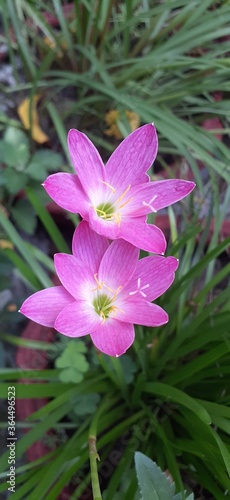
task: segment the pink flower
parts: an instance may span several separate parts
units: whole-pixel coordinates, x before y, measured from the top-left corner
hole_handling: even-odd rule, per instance
[[[123,240],[115,240],[110,245],[106,238],[92,231],[86,221],[82,221],[75,231],[73,239],[73,255],[61,254],[55,254],[55,268],[62,285],[49,288],[38,292],[29,297],[22,305],[20,312],[36,322],[49,327],[53,327],[59,332],[70,337],[79,337],[90,334],[93,342],[99,350],[111,356],[119,356],[125,352],[134,341],[134,323],[149,326],[157,326],[167,323],[168,315],[162,308],[150,302],[158,297],[170,286],[174,279],[174,273],[178,266],[178,260],[173,257],[151,256],[138,260],[139,250],[129,243]]]
[[[105,167],[97,150],[90,140],[82,133],[76,130],[70,130],[68,137],[69,153],[77,174],[59,173],[51,175],[44,181],[44,186],[47,192],[56,203],[68,211],[80,214],[96,232],[112,240],[121,238],[146,251],[155,253],[164,254],[166,244],[164,236],[161,230],[155,226],[146,224],[147,213],[155,212],[180,200],[189,194],[196,185],[192,182],[181,180],[168,180],[149,182],[149,177],[146,173],[156,158],[158,144],[156,130],[152,124],[148,124],[132,132],[118,147],[113,153]]]

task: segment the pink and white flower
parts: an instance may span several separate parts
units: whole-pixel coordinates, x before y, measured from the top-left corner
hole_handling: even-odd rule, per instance
[[[127,241],[121,240],[115,240],[110,245],[106,238],[94,232],[86,221],[82,221],[75,231],[73,239],[73,255],[63,254],[56,254],[54,259],[56,271],[62,285],[39,291],[31,296],[22,304],[20,312],[34,321],[48,327],[53,327],[59,332],[70,337],[79,337],[90,334],[92,341],[99,350],[111,356],[120,356],[130,347],[134,340],[134,323],[152,327],[162,325],[168,322],[168,315],[162,308],[151,302],[162,294],[170,286],[174,279],[174,274],[178,266],[178,260],[173,257],[151,256],[138,260],[139,250]]]
[[[189,194],[196,187],[193,182],[176,179],[150,182],[147,172],[153,163],[156,157],[158,146],[156,130],[152,123],[141,127],[130,134],[118,147],[111,156],[105,167],[96,148],[86,135],[74,129],[69,131],[68,140],[69,153],[77,174],[59,173],[50,175],[43,184],[47,192],[56,203],[68,211],[79,214],[89,222],[91,228],[98,233],[112,240],[121,238],[146,251],[159,254],[164,254],[166,246],[165,238],[161,230],[154,225],[147,225],[146,220],[147,214],[153,213],[180,200]]]

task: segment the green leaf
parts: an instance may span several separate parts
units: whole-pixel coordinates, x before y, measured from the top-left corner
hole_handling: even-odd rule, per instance
[[[4,142],[11,148],[12,152],[12,158],[11,162],[6,161],[6,163],[13,166],[18,170],[23,170],[25,167],[29,159],[29,142],[26,134],[22,131],[16,128],[12,127],[8,127],[5,132],[4,137]],[[9,154],[9,149],[7,146],[7,151]]]
[[[0,271],[1,279],[3,275],[6,276],[8,276],[12,271],[14,266],[13,265],[9,258],[6,256],[3,250],[1,250],[0,253]]]
[[[53,286],[53,284],[48,275],[36,260],[31,252],[27,247],[24,241],[21,237],[16,230],[13,225],[3,212],[0,211],[0,227],[2,226],[3,229],[12,242],[24,259],[29,265],[32,273],[37,277],[39,281],[44,287],[48,287]]]
[[[3,163],[8,166],[16,166],[17,164],[17,150],[9,144],[7,143],[3,140],[1,140],[0,143],[0,159],[1,163]]]
[[[187,394],[184,392],[174,387],[172,387],[168,384],[157,382],[151,383],[153,382],[147,382],[143,388],[143,391],[152,394],[158,395],[170,401],[174,401],[180,405],[184,406],[193,412],[203,422],[208,425],[212,424],[211,423],[211,418],[209,414],[204,407]]]
[[[7,189],[9,193],[14,195],[16,194],[25,187],[28,181],[28,177],[25,173],[21,172],[8,168],[2,173],[2,177],[3,175],[5,179],[6,189]]]
[[[44,181],[47,176],[49,171],[61,170],[63,163],[63,159],[61,155],[48,149],[41,149],[36,152],[33,156],[26,170],[26,172],[29,176],[38,181]]]
[[[36,216],[34,209],[30,203],[27,199],[22,199],[17,201],[11,209],[11,213],[15,222],[18,227],[30,235],[34,234],[34,233],[36,226],[37,221]]]
[[[52,217],[43,205],[37,193],[34,189],[27,187],[26,192],[28,198],[33,207],[37,215],[40,219],[48,233],[50,237],[60,252],[64,252],[69,253],[70,251],[68,246],[61,232],[58,227],[55,223]]]
[[[130,355],[124,354],[120,359],[121,363],[124,373],[124,377],[126,384],[130,384],[134,379],[134,376],[137,371],[138,367],[137,366],[133,360]]]
[[[84,343],[80,341],[70,341],[61,355],[57,358],[55,362],[55,366],[62,369],[59,375],[60,380],[64,382],[73,382],[78,383],[83,380],[84,376],[83,374],[89,369],[89,365],[84,354],[86,351],[86,347]]]
[[[173,500],[175,496],[175,484],[171,482],[169,478],[165,475],[155,462],[143,454],[139,452],[135,452],[135,464],[139,487],[141,495],[141,500]]]
[[[100,395],[97,393],[93,393],[89,394],[84,394],[78,395],[75,397],[73,402],[74,406],[74,413],[77,415],[81,416],[89,414],[93,414],[96,410],[98,404],[100,400]]]

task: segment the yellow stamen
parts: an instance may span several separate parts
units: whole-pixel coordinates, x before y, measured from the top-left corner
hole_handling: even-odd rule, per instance
[[[102,318],[102,323],[100,324],[104,324],[106,319],[106,317],[103,311],[101,309],[100,311],[100,315]]]
[[[129,203],[133,198],[132,197],[130,198],[119,207],[120,210],[122,208]]]
[[[112,293],[113,293],[113,297],[111,298],[111,302],[115,300],[119,290],[122,289],[122,286],[119,286],[115,291],[103,283],[104,287]]]
[[[114,293],[113,289],[112,289],[106,285],[104,283],[104,287],[112,293]]]
[[[102,214],[101,217],[101,218],[105,218],[106,220],[107,216],[107,215],[105,211],[99,209],[94,206],[93,207],[96,213],[100,212],[98,213]]]
[[[111,312],[114,313],[112,317],[114,317],[112,318],[116,317],[116,310],[120,311],[120,312],[124,313],[123,309],[122,311],[118,306],[112,306],[111,311],[110,309],[110,314]]]
[[[119,291],[120,290],[124,287],[120,286],[115,290],[113,298],[110,300],[114,301],[116,298]]]
[[[97,274],[98,273],[94,274],[94,278],[97,284],[97,285],[98,286],[90,291],[94,291],[101,290],[103,288],[104,284],[104,282],[102,282],[100,283],[97,278]]]
[[[129,190],[131,186],[130,184],[128,187],[123,193],[117,200],[115,203],[115,204],[119,204],[119,203],[124,197]]]
[[[113,214],[113,217],[115,221],[118,225],[119,227],[121,222],[121,217],[120,212],[116,212],[118,213]]]
[[[102,183],[109,187],[112,191],[114,194],[116,192],[115,188],[113,188],[110,184],[106,182],[101,180]]]

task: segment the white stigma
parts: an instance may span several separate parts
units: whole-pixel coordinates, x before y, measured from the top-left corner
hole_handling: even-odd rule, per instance
[[[154,195],[150,201],[148,202],[143,201],[142,204],[145,206],[150,207],[151,211],[155,213],[158,211],[152,206],[152,204],[156,199],[159,196],[155,195]]]
[[[129,295],[136,295],[134,294],[139,293],[145,298],[147,295],[142,291],[144,290],[148,288],[149,288],[149,286],[151,285],[147,284],[141,287],[141,278],[139,277],[137,281],[137,290],[130,292],[129,291]]]

